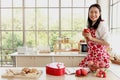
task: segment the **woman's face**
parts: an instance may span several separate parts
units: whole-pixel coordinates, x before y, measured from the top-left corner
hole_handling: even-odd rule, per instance
[[[97,21],[98,17],[99,19],[100,14],[99,9],[95,7],[91,7],[91,9],[89,11],[89,17],[92,21],[93,22]]]

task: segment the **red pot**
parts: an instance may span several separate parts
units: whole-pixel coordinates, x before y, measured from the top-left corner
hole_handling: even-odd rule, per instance
[[[63,63],[51,63],[47,65],[46,68],[46,74],[48,74],[56,76],[61,76],[65,74],[65,67]]]

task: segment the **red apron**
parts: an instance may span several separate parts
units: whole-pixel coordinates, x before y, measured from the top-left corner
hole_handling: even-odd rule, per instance
[[[101,45],[93,41],[89,40],[88,39],[87,45],[88,43],[88,54],[84,59],[84,61],[83,59],[79,65],[81,67],[88,67],[88,63],[87,65],[88,61],[93,61],[95,65],[96,63],[97,65],[98,60],[99,62],[103,62],[103,60],[105,64],[105,68],[106,68],[110,67],[109,63],[110,55],[109,57],[108,53],[106,49],[107,47],[105,45]],[[95,38],[96,38],[95,33],[96,30],[92,29],[91,29],[90,33],[91,31],[91,36]]]

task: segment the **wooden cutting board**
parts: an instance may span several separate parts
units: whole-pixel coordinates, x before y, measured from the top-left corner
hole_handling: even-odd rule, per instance
[[[5,73],[0,77],[5,78],[21,78],[32,79],[36,79],[40,77],[42,73],[42,69],[41,71],[40,69],[38,73],[33,73],[23,74],[17,71],[13,70],[11,71],[17,72],[19,73],[14,74],[16,73],[11,73],[7,71],[5,72],[7,73]]]

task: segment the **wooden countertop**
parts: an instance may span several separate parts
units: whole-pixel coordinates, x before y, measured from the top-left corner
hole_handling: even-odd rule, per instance
[[[46,75],[45,68],[46,67],[35,67],[38,69],[42,70],[43,72],[39,79],[13,79],[7,78],[9,79],[3,78],[0,77],[0,80],[120,80],[120,78],[114,74],[111,70],[108,70],[107,75],[107,77],[105,78],[99,78],[95,76],[94,75],[93,73],[89,73],[87,76],[83,77],[77,77],[74,75],[70,75],[58,76]],[[5,73],[7,69],[23,69],[20,67],[5,67],[7,68],[3,67],[0,67],[0,76],[4,73]]]

